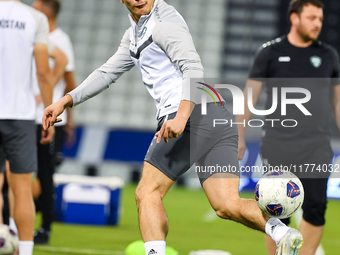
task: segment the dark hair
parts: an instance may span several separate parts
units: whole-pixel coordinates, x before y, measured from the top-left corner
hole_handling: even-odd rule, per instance
[[[290,16],[292,13],[296,13],[296,14],[300,15],[304,6],[310,4],[323,9],[324,7],[323,3],[319,0],[292,0],[289,5],[288,13],[287,14],[288,20],[290,23]]]
[[[56,18],[60,10],[61,6],[60,1],[58,0],[39,0],[41,1],[43,5],[50,7],[51,11],[52,10],[54,18],[55,16]]]

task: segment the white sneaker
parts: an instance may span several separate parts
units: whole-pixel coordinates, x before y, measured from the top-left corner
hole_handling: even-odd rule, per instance
[[[275,255],[298,255],[300,254],[300,250],[302,246],[303,242],[303,237],[301,233],[297,230],[292,228],[290,228],[287,232],[282,238],[279,243]]]

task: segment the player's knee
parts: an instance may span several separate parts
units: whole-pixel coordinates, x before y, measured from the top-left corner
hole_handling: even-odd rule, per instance
[[[144,193],[143,189],[138,186],[136,190],[135,191],[135,197],[137,204],[138,205],[143,199],[144,197],[145,199],[145,191]]]
[[[305,220],[311,224],[317,226],[321,226],[325,224],[325,219],[326,203],[306,202],[305,202],[303,206],[303,216],[304,220]]]
[[[137,204],[137,205],[143,202],[144,201],[149,201],[156,199],[162,199],[163,196],[156,190],[152,190],[148,188],[144,187],[146,186],[141,186],[139,185],[136,190],[135,193],[135,197]]]
[[[24,199],[31,198],[33,196],[32,193],[32,189],[30,185],[23,185],[21,186],[16,186],[12,188],[13,195],[15,199]]]

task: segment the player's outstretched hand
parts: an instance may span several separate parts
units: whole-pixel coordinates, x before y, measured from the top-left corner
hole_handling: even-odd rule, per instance
[[[242,160],[242,159],[244,155],[244,153],[246,149],[246,143],[244,139],[239,137],[238,146],[238,159],[241,160]]]
[[[186,123],[186,121],[180,120],[181,119],[174,117],[176,118],[164,122],[160,130],[155,134],[157,138],[157,143],[160,143],[163,136],[165,142],[168,143],[168,139],[171,138],[177,138],[184,130]]]
[[[44,112],[42,120],[43,128],[45,130],[52,126],[56,123],[62,121],[62,119],[58,118],[57,117],[64,111],[66,107],[70,106],[73,104],[73,100],[71,96],[67,95],[63,97],[63,98],[47,107]]]

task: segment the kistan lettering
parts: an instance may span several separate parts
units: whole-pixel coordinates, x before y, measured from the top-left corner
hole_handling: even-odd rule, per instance
[[[17,29],[21,30],[25,30],[25,27],[26,23],[24,22],[12,20],[0,20],[0,28]]]

